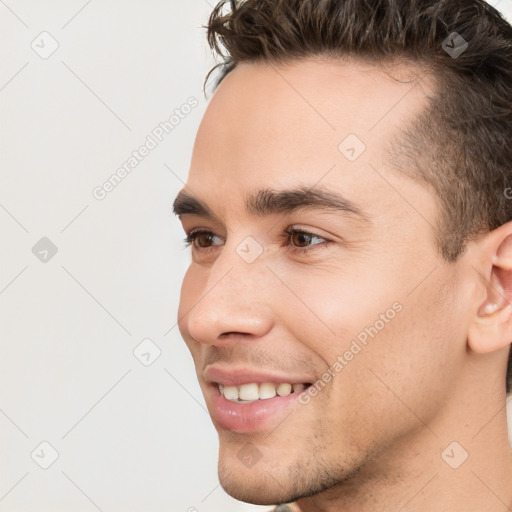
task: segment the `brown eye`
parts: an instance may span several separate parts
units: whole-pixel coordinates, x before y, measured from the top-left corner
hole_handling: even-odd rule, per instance
[[[288,231],[289,242],[293,247],[300,248],[304,248],[308,247],[322,244],[326,240],[321,237],[312,233],[296,230],[292,230]]]
[[[290,240],[292,244],[293,245],[297,247],[305,247],[311,245],[311,240],[313,237],[312,235],[301,232],[296,232],[291,235]]]
[[[214,244],[214,239],[217,237],[211,233],[198,233],[195,237],[195,242],[197,247],[204,248],[209,247]]]
[[[209,248],[221,245],[223,243],[221,238],[212,232],[206,231],[197,231],[191,233],[186,237],[185,242],[187,246],[192,245],[197,249],[209,249]]]

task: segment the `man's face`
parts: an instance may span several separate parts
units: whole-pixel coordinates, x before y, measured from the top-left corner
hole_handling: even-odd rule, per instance
[[[186,233],[199,232],[192,248],[192,261],[183,283],[178,326],[191,352],[205,400],[220,439],[219,475],[224,488],[237,499],[262,504],[279,503],[331,488],[356,474],[383,478],[388,469],[404,466],[408,443],[420,443],[427,424],[441,412],[446,391],[457,380],[465,353],[466,325],[464,302],[467,295],[459,266],[441,260],[433,240],[438,208],[429,188],[402,175],[385,161],[384,153],[391,138],[427,104],[421,88],[403,78],[415,76],[411,68],[399,71],[400,83],[374,67],[355,63],[303,62],[286,65],[244,64],[227,76],[212,99],[197,136],[186,193],[201,204],[189,200],[181,219]]]

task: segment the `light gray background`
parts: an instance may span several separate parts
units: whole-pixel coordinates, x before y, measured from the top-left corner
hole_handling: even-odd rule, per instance
[[[186,179],[195,134],[206,105],[202,90],[203,78],[213,63],[201,28],[212,7],[207,0],[103,0],[51,0],[0,0],[0,230],[2,238],[0,267],[0,512],[118,511],[223,512],[261,510],[232,500],[220,488],[217,477],[217,438],[204,407],[190,358],[175,323],[181,282],[190,255],[183,248],[181,227],[171,214],[170,203]],[[146,141],[147,136],[191,97],[200,103],[101,201],[93,193]],[[33,254],[32,248],[45,236],[59,249],[53,257],[44,243]],[[492,1],[512,18],[512,0]],[[133,352],[143,339],[151,339],[140,350],[142,363]],[[47,443],[59,454],[52,464],[52,448]],[[47,55],[58,42],[55,53]]]

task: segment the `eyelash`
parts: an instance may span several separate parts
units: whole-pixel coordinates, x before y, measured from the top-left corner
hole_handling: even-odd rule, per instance
[[[333,242],[321,236],[302,229],[292,227],[287,229],[280,237],[283,242],[282,245],[287,247],[292,252],[301,255],[307,255],[322,249],[329,245]],[[305,247],[297,247],[290,244],[290,238],[297,234],[301,234],[321,239],[324,241],[320,244],[315,244]],[[212,232],[207,230],[199,229],[188,234],[184,240],[185,248],[192,246],[199,235],[209,235],[218,236]],[[208,253],[215,249],[215,246],[212,247],[200,248],[197,249]]]

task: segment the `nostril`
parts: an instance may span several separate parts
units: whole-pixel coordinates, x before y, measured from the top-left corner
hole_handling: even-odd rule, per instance
[[[224,332],[220,334],[219,333],[219,338],[227,338],[232,336],[247,337],[254,337],[254,335],[250,333],[235,331],[231,331],[227,332]]]

